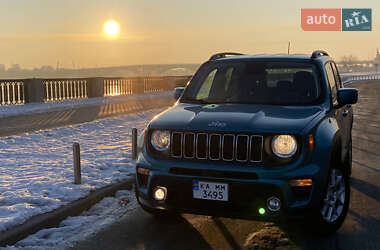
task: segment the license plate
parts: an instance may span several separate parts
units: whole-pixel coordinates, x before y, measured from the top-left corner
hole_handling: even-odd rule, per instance
[[[228,184],[224,183],[208,182],[194,180],[192,183],[193,183],[193,198],[197,199],[212,200],[224,201],[228,201]]]

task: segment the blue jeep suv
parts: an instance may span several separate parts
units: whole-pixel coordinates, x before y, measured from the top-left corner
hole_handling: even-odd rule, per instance
[[[352,136],[353,113],[351,105],[357,102],[358,90],[343,86],[335,63],[325,51],[315,51],[310,55],[245,55],[237,53],[221,53],[214,55],[200,67],[185,88],[175,88],[176,104],[155,117],[149,124],[137,141],[136,180],[136,196],[143,209],[154,215],[184,212],[207,215],[275,221],[302,216],[310,216],[319,232],[334,233],[343,223],[349,207],[352,152]]]

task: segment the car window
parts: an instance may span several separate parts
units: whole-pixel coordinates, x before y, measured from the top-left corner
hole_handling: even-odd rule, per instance
[[[337,68],[335,63],[333,61],[331,64],[334,74],[335,80],[337,84],[338,89],[342,88],[343,87],[342,84],[338,69]]]
[[[328,79],[330,87],[330,91],[332,99],[334,105],[337,104],[337,86],[333,70],[330,62],[325,65],[326,72]]]
[[[279,105],[292,105],[311,104],[316,102],[321,95],[321,86],[318,68],[313,63],[293,62],[278,62],[274,61],[266,62],[256,61],[245,61],[224,63],[220,62],[209,63],[201,67],[196,76],[185,92],[184,100],[200,100],[215,103],[249,103]]]
[[[196,97],[197,99],[201,99],[205,98],[209,95],[211,87],[215,77],[217,70],[216,68],[209,73],[204,81],[204,83],[201,87]]]
[[[226,74],[226,80],[225,87],[225,91],[227,91],[230,85],[232,74],[234,69],[235,68],[231,67],[227,69]]]

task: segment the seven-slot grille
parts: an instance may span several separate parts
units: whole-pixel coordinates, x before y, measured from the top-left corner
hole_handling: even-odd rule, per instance
[[[259,135],[231,134],[207,133],[177,132],[171,132],[171,156],[175,158],[195,159],[202,160],[209,160],[216,161],[221,160],[226,161],[249,162],[262,162],[263,140],[263,136]]]

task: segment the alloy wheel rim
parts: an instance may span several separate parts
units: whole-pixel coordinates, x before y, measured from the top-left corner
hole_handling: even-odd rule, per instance
[[[320,211],[322,216],[324,220],[330,223],[336,221],[340,217],[343,212],[345,201],[345,182],[342,174],[340,170],[336,169],[332,169],[331,174],[330,172],[329,180],[325,197],[323,201],[323,205]]]

